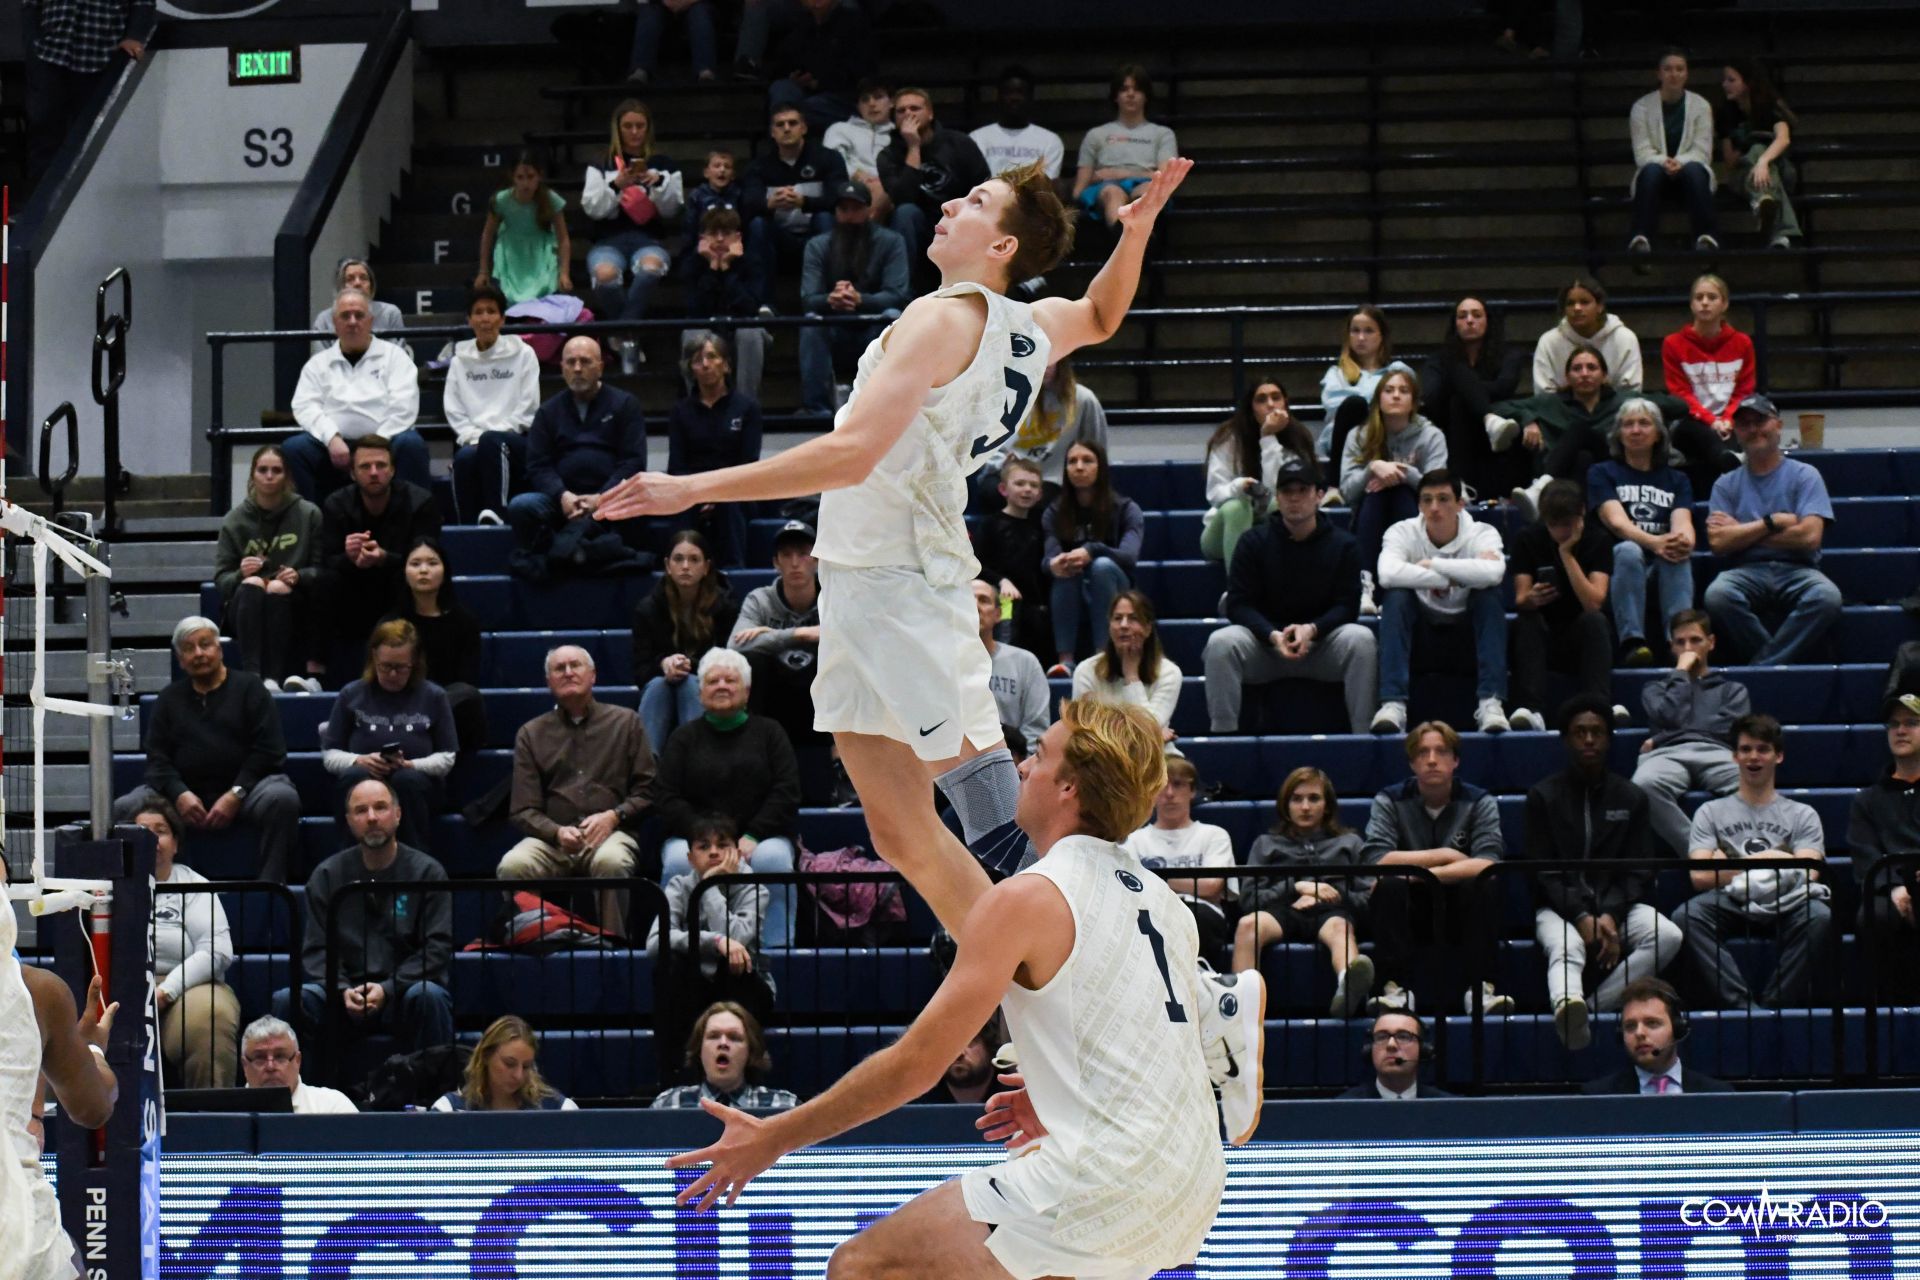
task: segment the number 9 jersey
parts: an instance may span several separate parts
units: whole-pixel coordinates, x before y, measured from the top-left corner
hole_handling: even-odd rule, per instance
[[[1031,306],[970,282],[943,287],[934,298],[980,294],[987,303],[986,324],[973,360],[959,376],[929,393],[920,412],[862,483],[823,495],[814,555],[821,560],[848,567],[916,566],[936,588],[966,584],[979,572],[964,522],[966,481],[1018,428],[1044,378],[1050,351],[1049,340],[1033,319]],[[849,400],[836,417],[836,428],[859,399],[870,375],[884,357],[885,331],[862,354]]]

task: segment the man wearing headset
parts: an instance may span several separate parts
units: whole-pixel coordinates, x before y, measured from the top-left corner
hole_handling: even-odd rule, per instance
[[[1725,1093],[1734,1091],[1727,1083],[1694,1069],[1683,1069],[1678,1048],[1689,1032],[1688,1018],[1673,987],[1657,978],[1632,981],[1624,993],[1621,1015],[1622,1039],[1632,1064],[1584,1085],[1583,1093],[1598,1095],[1659,1095],[1689,1093]]]
[[[1412,1013],[1395,1009],[1382,1012],[1374,1020],[1363,1050],[1375,1072],[1372,1080],[1354,1086],[1338,1096],[1342,1100],[1409,1100],[1453,1097],[1449,1093],[1419,1080],[1419,1072],[1430,1045],[1424,1023]]]

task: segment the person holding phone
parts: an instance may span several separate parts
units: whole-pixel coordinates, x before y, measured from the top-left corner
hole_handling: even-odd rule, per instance
[[[1516,537],[1513,554],[1516,617],[1511,626],[1512,693],[1516,703],[1509,722],[1517,730],[1542,730],[1548,667],[1577,676],[1582,693],[1607,698],[1617,724],[1627,723],[1627,709],[1611,701],[1611,669],[1614,645],[1607,607],[1613,540],[1598,520],[1586,520],[1584,495],[1579,484],[1570,480],[1554,480],[1543,490],[1539,504],[1541,520]]]
[[[343,826],[347,798],[358,783],[371,777],[386,782],[400,804],[399,839],[408,846],[431,854],[431,817],[445,807],[444,780],[458,758],[458,741],[451,708],[444,689],[427,678],[427,665],[416,627],[406,619],[391,619],[376,626],[368,640],[365,674],[342,689],[322,735],[324,768],[336,778]]]

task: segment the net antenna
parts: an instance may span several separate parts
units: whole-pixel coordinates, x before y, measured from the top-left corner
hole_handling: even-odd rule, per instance
[[[24,541],[31,557],[34,587],[33,670],[29,692],[33,745],[33,812],[31,872],[27,882],[8,885],[8,898],[27,900],[32,915],[102,904],[111,896],[111,881],[52,877],[46,875],[45,726],[48,713],[97,720],[103,729],[121,711],[109,702],[80,701],[47,695],[45,688],[49,555],[55,557],[86,584],[90,623],[89,685],[101,675],[123,690],[130,687],[129,673],[91,640],[95,627],[106,628],[105,608],[96,623],[93,618],[96,602],[104,607],[112,573],[106,564],[75,543],[70,532],[6,499],[0,497],[0,529]],[[111,770],[111,756],[94,749],[90,763],[96,789]],[[97,732],[92,735],[96,742],[107,735]]]

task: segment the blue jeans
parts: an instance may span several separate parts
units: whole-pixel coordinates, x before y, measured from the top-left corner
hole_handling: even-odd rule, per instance
[[[1614,622],[1622,643],[1645,639],[1646,581],[1650,569],[1658,594],[1663,634],[1670,636],[1670,620],[1677,613],[1693,606],[1693,575],[1690,561],[1670,562],[1648,552],[1634,541],[1621,541],[1613,548],[1613,567],[1609,588],[1609,596]]]
[[[333,466],[328,446],[307,432],[301,432],[287,438],[281,445],[289,473],[299,494],[318,505],[327,496],[350,483],[349,473]],[[431,491],[430,458],[426,442],[417,430],[409,429],[392,436],[393,460],[396,477]]]
[[[677,682],[669,682],[664,675],[656,675],[644,685],[639,702],[639,713],[652,750],[656,756],[660,754],[673,730],[680,725],[699,718],[703,713],[699,695],[699,680],[692,676]]]
[[[523,433],[511,431],[488,431],[473,444],[457,448],[452,463],[453,494],[458,523],[475,524],[481,512],[488,510],[504,516],[508,501],[524,481],[526,438]]]
[[[762,944],[769,947],[791,946],[795,885],[783,888],[770,888],[766,921],[762,929]],[[784,837],[766,837],[759,840],[751,856],[750,864],[741,870],[776,874],[794,872],[796,863],[793,843]],[[677,837],[672,837],[663,842],[661,850],[662,862],[661,883],[663,887],[676,876],[691,872],[687,840]]]
[[[395,1034],[410,1053],[452,1043],[454,1036],[453,1007],[449,990],[437,982],[422,981],[407,984],[372,1017],[356,1023],[350,1016],[344,1019],[347,1027]],[[301,1029],[309,1035],[309,1044],[326,1045],[328,998],[324,986],[309,981],[300,987],[299,1000],[307,1026]],[[282,987],[271,996],[271,1011],[277,1018],[290,1019],[293,993]]]
[[[593,304],[598,319],[636,320],[645,318],[649,294],[660,279],[666,275],[671,261],[668,252],[650,233],[628,223],[597,241],[587,254],[586,263]],[[622,223],[625,215],[616,215]]]
[[[665,6],[653,0],[639,5],[636,14],[636,26],[629,59],[629,73],[637,69],[651,74],[656,68],[661,34],[668,18]],[[716,65],[716,32],[711,3],[700,0],[682,12],[686,25],[693,67],[696,73],[715,71]]]
[[[1631,236],[1651,237],[1657,232],[1661,207],[1669,192],[1677,192],[1685,203],[1694,237],[1715,234],[1716,220],[1711,177],[1706,167],[1696,163],[1684,164],[1677,174],[1669,175],[1661,163],[1652,163],[1640,168],[1632,196]]]
[[[1476,697],[1505,699],[1507,692],[1507,627],[1499,587],[1471,591],[1466,616],[1441,621],[1420,605],[1411,589],[1392,589],[1382,593],[1378,642],[1380,666],[1379,693],[1382,702],[1407,702],[1416,654],[1420,660],[1419,671],[1440,671],[1470,664],[1476,669]],[[1470,642],[1472,650],[1470,657],[1463,651]]]
[[[1843,601],[1838,587],[1814,566],[1778,561],[1758,561],[1723,570],[1707,586],[1703,600],[1719,631],[1748,665],[1765,666],[1809,661],[1810,652],[1840,617]],[[1777,630],[1769,634],[1759,615],[1767,611],[1786,613]]]
[[[1131,585],[1125,570],[1111,558],[1096,556],[1083,574],[1076,577],[1052,579],[1050,600],[1057,653],[1078,652],[1076,643],[1082,620],[1088,618],[1091,646],[1096,650],[1103,648],[1107,639],[1107,618],[1115,597]]]
[[[883,322],[868,326],[840,325],[815,325],[800,329],[798,357],[800,369],[803,409],[814,412],[832,412],[834,408],[834,373],[836,364],[846,366],[853,364],[884,327]],[[883,313],[883,321],[897,317],[898,311]]]

